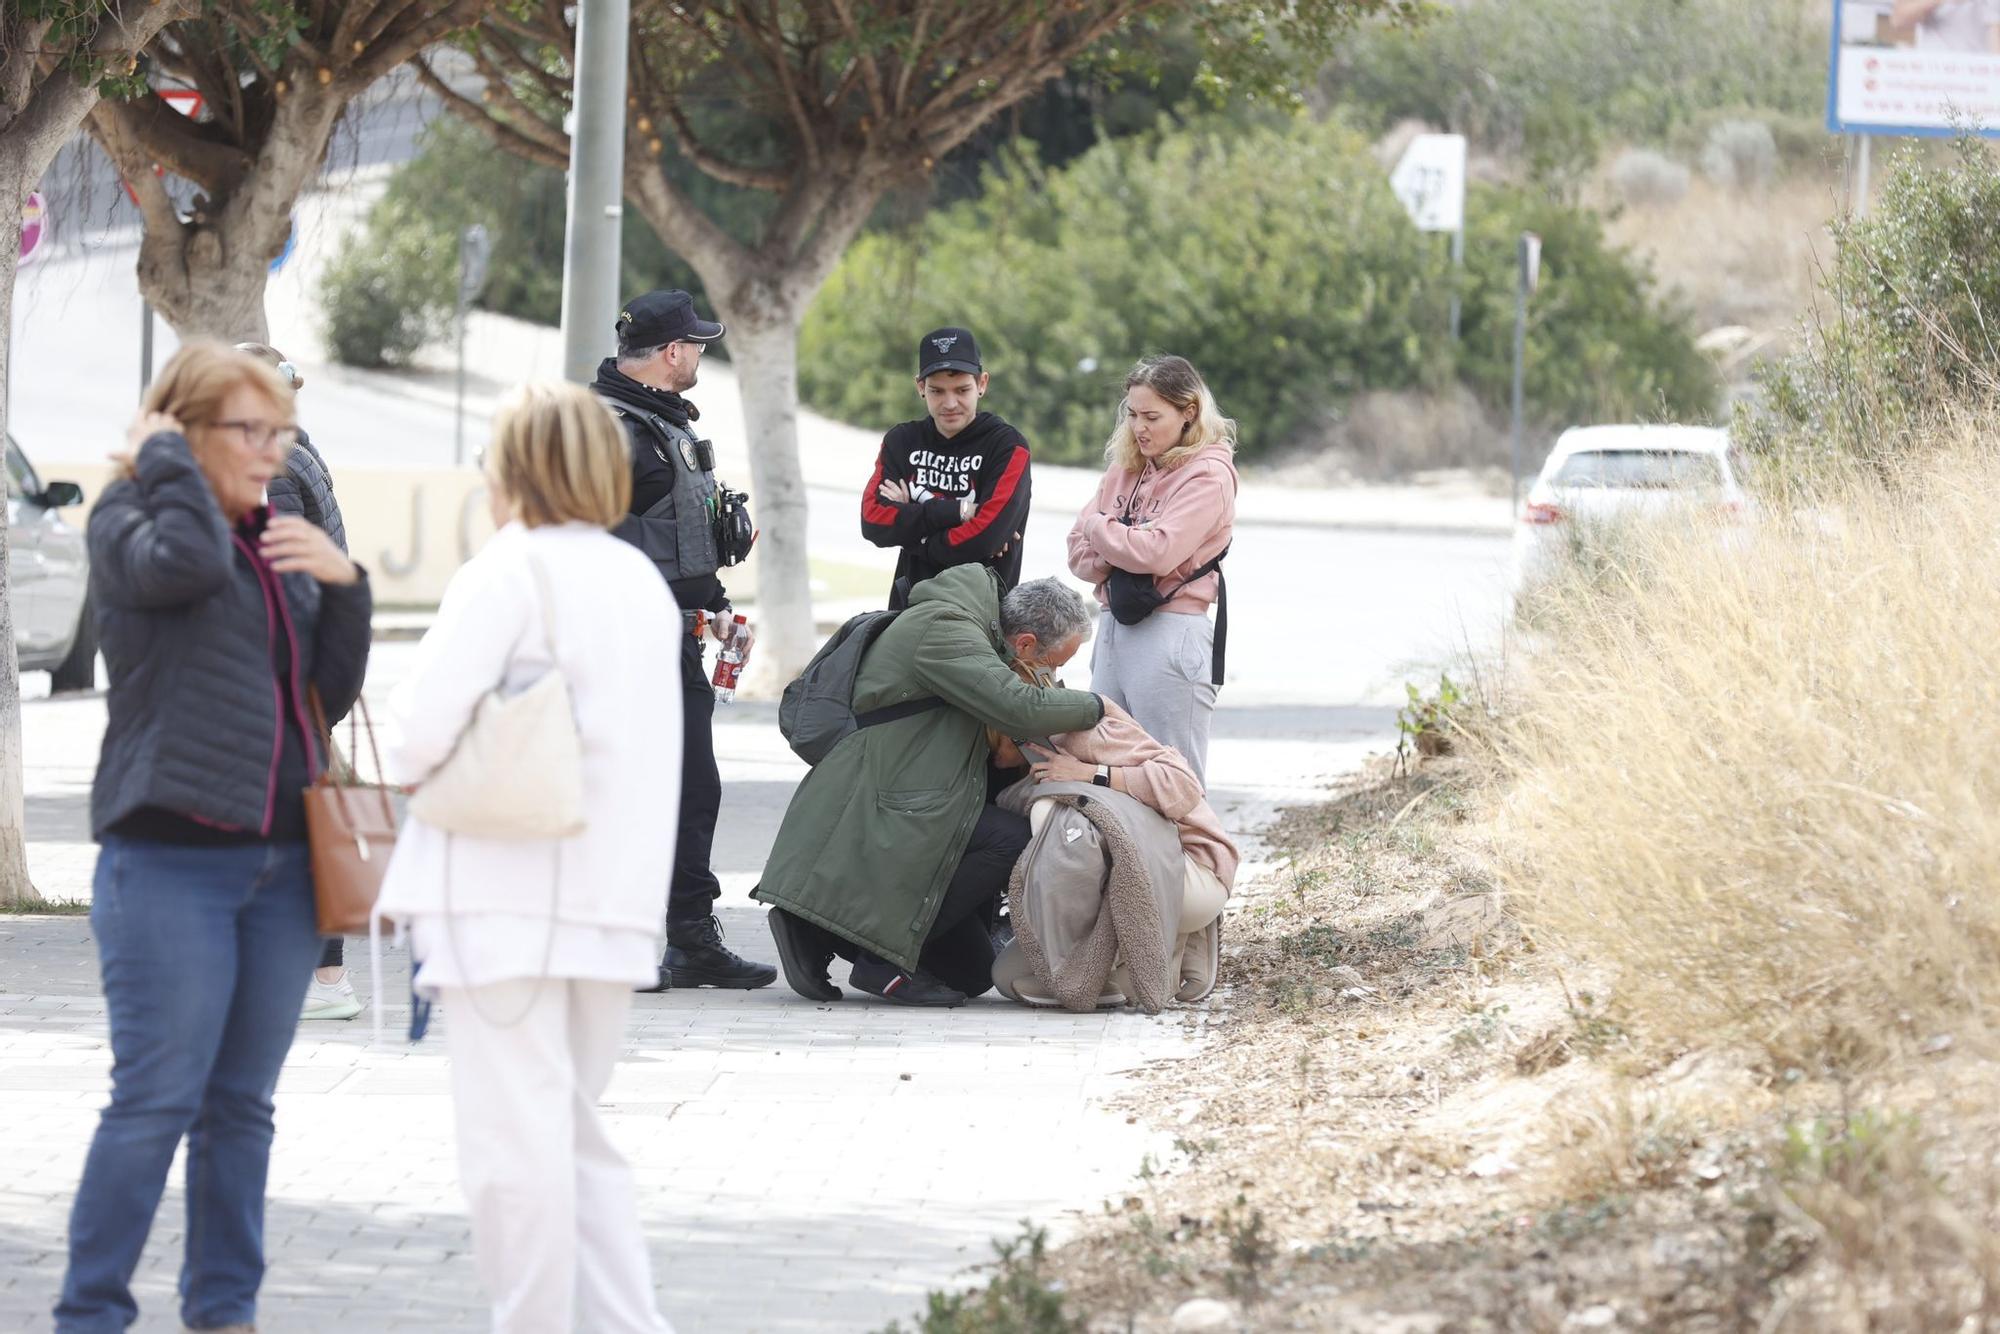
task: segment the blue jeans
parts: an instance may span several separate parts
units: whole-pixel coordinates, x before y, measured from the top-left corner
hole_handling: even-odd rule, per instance
[[[264,1194],[273,1128],[273,1094],[321,945],[316,929],[308,852],[303,843],[203,849],[106,837],[97,863],[90,917],[99,952],[113,1058],[111,1097],[91,1143],[70,1221],[69,1264],[55,1316],[61,1334],[123,1330],[137,1318],[131,1286],[179,1141],[187,1136],[185,1255],[179,1284],[182,1322],[197,1329],[252,1322],[263,1269]]]

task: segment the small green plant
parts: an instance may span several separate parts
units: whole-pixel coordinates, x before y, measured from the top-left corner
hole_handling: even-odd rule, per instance
[[[1172,1147],[1186,1158],[1190,1164],[1198,1163],[1202,1158],[1220,1146],[1220,1141],[1212,1137],[1195,1140],[1177,1136]]]
[[[1465,701],[1465,695],[1448,674],[1441,673],[1435,693],[1427,697],[1415,683],[1406,683],[1407,703],[1398,713],[1398,773],[1402,771],[1411,754],[1428,757],[1449,753],[1454,722],[1453,713]]]
[[[1471,1008],[1469,1021],[1452,1034],[1452,1047],[1458,1050],[1482,1049],[1490,1045],[1502,1034],[1509,1006],[1503,1003],[1495,1006],[1476,1005]]]
[[[1601,1233],[1608,1224],[1624,1216],[1630,1209],[1630,1199],[1621,1195],[1608,1195],[1560,1205],[1536,1221],[1533,1230],[1536,1236],[1549,1242],[1570,1243]]]
[[[1254,1301],[1263,1295],[1267,1275],[1277,1256],[1277,1248],[1262,1210],[1252,1208],[1242,1212],[1247,1206],[1245,1198],[1239,1195],[1235,1207],[1225,1210],[1220,1220],[1220,1230],[1225,1240],[1230,1266],[1224,1277],[1225,1284],[1232,1295],[1247,1301]]]
[[[1069,1314],[1059,1285],[1045,1274],[1046,1231],[1024,1223],[1022,1235],[1008,1242],[994,1242],[998,1272],[985,1288],[966,1293],[931,1292],[926,1311],[910,1334],[1083,1334],[1085,1323]],[[878,1334],[905,1334],[901,1322],[893,1322]]]
[[[1340,963],[1346,951],[1345,938],[1336,928],[1325,924],[1314,924],[1280,938],[1278,943],[1281,956],[1289,960],[1303,961],[1321,968],[1330,968]]]
[[[1318,1009],[1321,1004],[1319,988],[1310,981],[1287,976],[1278,979],[1272,988],[1272,1002],[1281,1012],[1292,1018],[1303,1018]]]
[[[1567,1007],[1574,1026],[1574,1045],[1588,1054],[1598,1055],[1629,1037],[1628,1028],[1609,1013],[1606,1001],[1591,991],[1581,989],[1572,995],[1564,981],[1563,986]]]
[[[31,916],[88,916],[92,907],[89,900],[28,898],[10,901],[0,901],[0,914]]]
[[[1835,1185],[1851,1194],[1864,1197],[1878,1192],[1888,1179],[1904,1174],[1905,1165],[1920,1157],[1921,1127],[1915,1115],[1866,1111],[1788,1125],[1780,1162],[1782,1179],[1793,1185]]]

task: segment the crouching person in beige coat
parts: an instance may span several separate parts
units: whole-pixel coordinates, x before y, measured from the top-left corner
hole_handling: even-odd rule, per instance
[[[1053,793],[1074,792],[1075,788],[1047,786],[1085,784],[1127,795],[1172,823],[1181,848],[1180,915],[1167,968],[1174,998],[1187,1003],[1205,998],[1215,986],[1220,940],[1220,919],[1240,863],[1240,853],[1223,828],[1188,760],[1177,750],[1153,738],[1123,709],[1107,700],[1104,717],[1094,729],[1050,737],[1047,746],[995,737],[995,767],[1029,766],[1029,774],[999,797],[1001,807],[1027,814],[1032,832],[1039,835],[1055,808]],[[1057,1004],[1050,979],[1039,976],[1018,941],[1004,950],[994,966],[994,985],[1005,995],[1028,1004]],[[1123,958],[1104,986],[1098,1004],[1123,1004],[1134,994]]]

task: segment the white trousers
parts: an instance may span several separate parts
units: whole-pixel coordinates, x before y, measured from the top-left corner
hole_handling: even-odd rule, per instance
[[[613,1070],[634,993],[628,983],[550,979],[510,980],[472,988],[441,988],[453,1077],[461,1177],[468,1204],[479,1271],[492,1301],[494,1334],[672,1334],[658,1308],[630,1168],[605,1133],[596,1106]]]

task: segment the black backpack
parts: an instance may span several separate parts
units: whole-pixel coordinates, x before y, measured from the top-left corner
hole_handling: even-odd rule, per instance
[[[795,754],[811,766],[820,762],[848,735],[860,729],[917,715],[944,704],[936,695],[909,700],[857,715],[851,703],[862,659],[875,640],[900,613],[886,609],[858,614],[843,624],[811,660],[799,677],[785,687],[779,710],[779,729]]]

